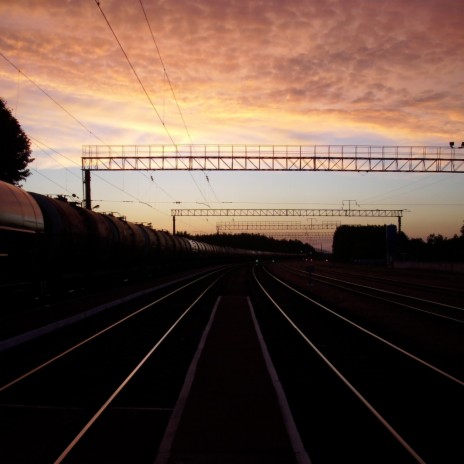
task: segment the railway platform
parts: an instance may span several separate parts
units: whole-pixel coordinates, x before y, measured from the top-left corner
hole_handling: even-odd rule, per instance
[[[190,367],[188,374],[160,447],[155,464],[218,464],[277,464],[310,463],[300,439],[285,398],[255,319],[251,304],[246,296],[224,296],[219,298]]]

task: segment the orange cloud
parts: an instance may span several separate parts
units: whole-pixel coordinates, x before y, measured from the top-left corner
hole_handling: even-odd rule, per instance
[[[462,88],[464,71],[459,55],[464,45],[461,30],[464,7],[456,1],[389,1],[380,5],[353,0],[326,2],[288,1],[284,2],[239,2],[215,1],[193,2],[185,0],[173,2],[145,2],[146,13],[180,105],[200,115],[228,113],[235,121],[248,112],[268,114],[276,109],[279,117],[285,113],[303,130],[308,112],[317,111],[321,120],[331,121],[337,111],[341,122],[358,126],[378,124],[380,134],[384,123],[395,130],[395,116],[412,136],[423,137],[441,116],[445,124],[450,107],[463,108]],[[0,42],[2,51],[37,82],[66,103],[74,94],[115,104],[122,119],[132,103],[140,108],[139,114],[154,111],[97,6],[91,2],[67,2],[48,0],[0,5],[2,29],[6,32]],[[169,106],[177,111],[142,10],[137,3],[106,1],[100,5],[149,94],[156,109]],[[2,62],[2,79],[10,80],[15,73]],[[458,124],[450,120],[448,130],[459,131]],[[90,111],[76,106],[77,113],[86,116]],[[442,136],[438,126],[432,133]],[[264,117],[265,125],[273,125]]]

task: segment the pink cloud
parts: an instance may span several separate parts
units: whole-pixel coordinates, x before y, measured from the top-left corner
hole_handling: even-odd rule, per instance
[[[394,114],[405,123],[405,110],[409,110],[410,132],[414,133],[419,118],[425,128],[436,123],[439,113],[445,122],[449,116],[444,108],[454,108],[458,116],[457,122],[448,121],[455,131],[463,117],[464,97],[462,91],[464,68],[460,55],[464,47],[462,29],[464,5],[453,0],[420,0],[377,2],[350,0],[323,2],[302,0],[272,1],[206,1],[179,0],[172,1],[143,2],[166,67],[180,103],[201,116],[207,108],[210,115],[222,113],[225,108],[237,122],[245,111],[268,111],[278,107],[281,113],[291,115],[294,125],[299,116],[303,128],[307,111],[317,111],[331,121],[335,112],[347,123],[372,125],[372,112]],[[51,0],[23,1],[0,5],[0,25],[5,32],[0,40],[0,49],[27,74],[60,99],[71,101],[73,95],[111,102],[139,105],[141,113],[152,110],[95,2]],[[139,3],[107,0],[100,5],[156,105],[175,106]],[[15,73],[7,63],[1,62],[0,78],[10,80],[10,91]],[[379,130],[389,130],[394,118],[378,117]],[[90,109],[75,107],[85,119]],[[119,115],[124,118],[124,111],[120,106]]]

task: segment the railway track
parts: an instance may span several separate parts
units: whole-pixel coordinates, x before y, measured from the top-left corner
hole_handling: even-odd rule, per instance
[[[443,318],[448,318],[457,322],[464,323],[464,308],[453,304],[448,304],[437,300],[433,300],[417,296],[413,296],[409,294],[402,292],[387,290],[369,285],[365,285],[324,275],[315,274],[313,277],[316,281],[361,295],[364,295],[372,298],[376,298],[387,303],[392,303],[405,308],[418,311],[422,311]],[[407,283],[402,283],[402,287],[409,287]],[[413,288],[418,288],[414,284]],[[430,289],[423,288],[426,290],[430,291]]]
[[[277,367],[282,382],[288,385],[286,389],[293,410],[297,412],[296,420],[310,456],[318,457],[323,462],[337,462],[344,458],[333,446],[334,441],[341,445],[345,453],[356,456],[356,449],[363,450],[364,458],[357,457],[355,462],[409,462],[406,457],[387,455],[397,448],[391,443],[378,441],[381,435],[371,433],[375,426],[366,426],[361,418],[364,414],[346,397],[348,390],[391,434],[409,455],[410,462],[458,462],[464,458],[460,442],[459,417],[464,411],[462,399],[464,383],[462,339],[463,326],[460,321],[419,310],[404,312],[389,301],[372,300],[371,295],[348,292],[344,284],[337,289],[338,295],[336,302],[320,304],[312,295],[312,286],[323,285],[318,280],[310,285],[293,285],[289,277],[286,282],[262,271],[258,277],[270,291],[263,289],[279,312],[281,321],[276,319],[269,323],[269,329],[264,331],[270,339],[274,358],[282,358]],[[329,375],[327,371],[332,371],[346,390],[334,393],[332,384],[320,380]],[[278,335],[274,329],[282,326],[286,322],[294,333]],[[311,412],[317,417],[315,426],[299,411]],[[301,345],[291,350],[295,333],[301,338]],[[324,283],[325,293],[334,291],[332,281],[330,287]],[[337,398],[341,394],[346,398],[340,405]],[[307,358],[301,355],[306,349],[309,353]],[[311,361],[310,350],[317,361]],[[316,443],[311,451],[311,441]],[[370,460],[365,457],[371,452]]]
[[[303,445],[313,464],[340,462],[375,463],[451,463],[464,461],[459,423],[464,412],[462,397],[464,383],[462,335],[463,325],[457,318],[434,314],[430,310],[404,308],[404,302],[381,301],[380,297],[349,290],[346,282],[338,288],[321,280],[308,285],[306,274],[289,273],[281,264],[266,266],[244,266],[197,276],[131,299],[123,304],[5,350],[0,355],[1,462],[14,464],[26,462],[153,463],[194,354],[219,296],[240,294],[247,296],[287,399]],[[313,293],[326,295],[322,303]],[[335,301],[328,297],[337,294]]]
[[[366,272],[359,268],[347,267],[338,267],[330,265],[318,265],[312,274],[312,278],[329,281],[337,281],[349,284],[364,285],[364,287],[375,287],[379,290],[389,291],[393,293],[407,293],[409,298],[416,297],[420,299],[425,299],[424,294],[431,300],[438,300],[441,305],[446,304],[460,307],[464,307],[464,290],[462,286],[462,276],[433,273],[423,273],[416,275],[406,272],[400,272],[390,269],[384,268],[370,269]],[[303,263],[299,262],[284,266],[288,271],[308,278],[308,274]]]
[[[113,310],[59,330],[2,353],[2,367],[0,394],[2,422],[2,440],[1,461],[6,463],[33,462],[43,463],[58,462],[152,462],[156,456],[157,442],[161,438],[180,389],[191,358],[208,317],[210,290],[225,271],[210,274],[156,295],[133,301]]]

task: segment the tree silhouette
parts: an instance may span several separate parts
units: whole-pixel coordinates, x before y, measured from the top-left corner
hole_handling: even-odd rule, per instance
[[[30,174],[29,170],[26,165],[35,160],[31,157],[30,140],[22,129],[16,118],[12,114],[5,101],[0,97],[0,180],[19,186],[21,181],[26,179]]]

